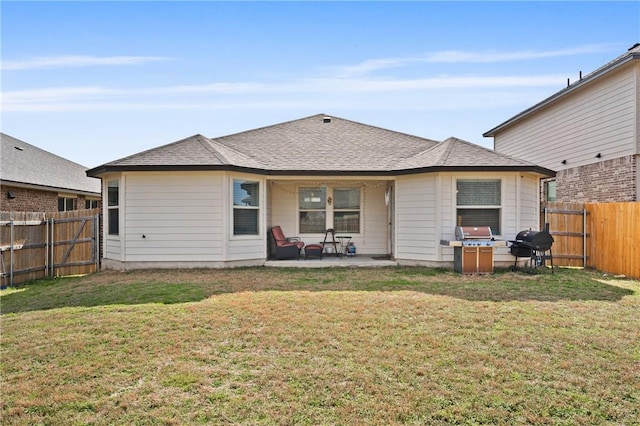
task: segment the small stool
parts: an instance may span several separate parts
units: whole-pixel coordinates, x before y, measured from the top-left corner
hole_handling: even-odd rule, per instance
[[[309,244],[304,247],[305,253],[305,259],[307,259],[311,256],[320,257],[318,258],[322,259],[322,253],[323,249],[322,245],[318,244]]]

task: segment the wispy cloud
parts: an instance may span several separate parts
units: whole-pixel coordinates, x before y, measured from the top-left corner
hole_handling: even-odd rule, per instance
[[[435,63],[488,63],[509,62],[530,60],[572,56],[604,52],[612,50],[612,45],[598,44],[596,45],[588,45],[562,49],[550,50],[530,50],[508,51],[507,52],[491,50],[482,52],[448,51],[437,52],[429,55],[424,58],[424,62]]]
[[[277,102],[283,99],[312,98],[316,102],[333,98],[380,96],[405,96],[418,98],[441,93],[495,90],[518,88],[523,89],[559,86],[564,80],[563,76],[553,75],[506,76],[474,77],[446,76],[418,79],[327,78],[308,78],[295,81],[271,84],[253,82],[221,83],[126,89],[102,87],[98,86],[47,88],[4,92],[2,98],[3,111],[27,111],[86,110],[89,104],[92,110],[99,109],[101,104],[104,109],[116,109],[163,108],[173,106],[186,109],[191,105],[195,108],[207,105],[241,102]]]
[[[613,51],[619,51],[619,47],[606,44],[593,44],[562,49],[548,50],[533,50],[499,51],[495,50],[477,51],[449,50],[429,53],[424,55],[403,57],[370,59],[356,64],[333,68],[329,71],[340,77],[346,77],[360,75],[364,75],[385,69],[400,68],[418,64],[443,64],[450,63],[454,64],[467,63],[497,63],[522,61],[572,56]]]
[[[2,61],[0,65],[0,69],[5,70],[28,70],[58,68],[70,68],[100,66],[122,66],[139,65],[151,62],[168,60],[171,58],[150,56],[113,56],[103,57],[76,55],[65,55],[61,56],[37,57],[21,60]]]
[[[563,81],[563,77],[558,75],[507,76],[470,76],[466,77],[454,76],[443,76],[431,78],[413,79],[332,78],[322,79],[309,79],[305,85],[307,91],[325,91],[330,90],[338,92],[372,92],[395,91],[435,91],[450,90],[499,88],[522,87],[533,87],[554,86]]]

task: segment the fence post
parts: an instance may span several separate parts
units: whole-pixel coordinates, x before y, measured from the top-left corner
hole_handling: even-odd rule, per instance
[[[12,218],[10,221],[10,276],[9,285],[13,287],[14,275],[13,277],[14,267],[14,241],[15,237],[14,228],[14,221]]]
[[[45,244],[44,253],[45,257],[44,262],[45,260],[44,268],[45,266],[45,277],[48,276],[49,272],[49,223],[48,219],[45,218],[44,222],[45,224]]]
[[[587,262],[587,239],[588,235],[587,230],[587,213],[586,206],[583,206],[583,260],[583,268],[587,268],[588,267]]]
[[[53,278],[55,271],[55,255],[54,251],[55,243],[55,230],[54,232],[55,225],[55,221],[54,217],[49,219],[50,223],[50,229],[51,233],[50,244],[50,265],[49,276]]]
[[[547,224],[549,223],[548,216],[548,208],[549,207],[545,206],[543,211],[544,213],[544,223]],[[549,230],[550,229],[546,229],[548,233]]]
[[[100,271],[99,270],[100,254],[100,231],[99,214],[94,215],[94,250],[95,260],[96,272]]]

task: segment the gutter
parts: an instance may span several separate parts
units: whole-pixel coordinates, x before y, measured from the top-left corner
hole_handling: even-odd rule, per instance
[[[89,196],[95,196],[100,197],[102,192],[96,192],[85,190],[81,190],[77,189],[60,187],[32,184],[14,181],[6,180],[0,180],[0,184],[4,186],[9,186],[18,188],[31,189],[50,192],[62,192],[71,194],[75,194]]]
[[[108,166],[104,165],[87,171],[87,175],[91,177],[97,177],[102,174],[114,172],[137,171],[235,171],[267,176],[316,176],[320,175],[329,176],[393,176],[442,172],[476,172],[480,171],[505,172],[530,172],[549,177],[554,177],[556,172],[537,165],[503,166],[480,165],[476,166],[430,166],[410,169],[386,170],[271,170],[251,168],[231,165],[148,165]]]

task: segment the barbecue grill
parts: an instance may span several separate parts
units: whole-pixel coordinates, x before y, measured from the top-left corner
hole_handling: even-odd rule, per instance
[[[494,266],[494,247],[503,243],[495,241],[490,227],[486,226],[457,226],[454,232],[456,241],[442,241],[448,245],[454,247],[454,270],[463,274],[484,273],[492,273]]]
[[[492,232],[490,227],[486,226],[475,227],[469,226],[457,226],[455,229],[455,237],[457,241],[460,241],[462,246],[493,246],[494,244]]]
[[[547,230],[539,231],[525,230],[518,233],[515,240],[511,241],[510,252],[515,258],[514,267],[516,270],[518,258],[529,258],[528,264],[530,270],[546,264],[546,260],[550,259],[552,271],[553,273],[553,259],[551,247],[552,247],[554,240]]]

